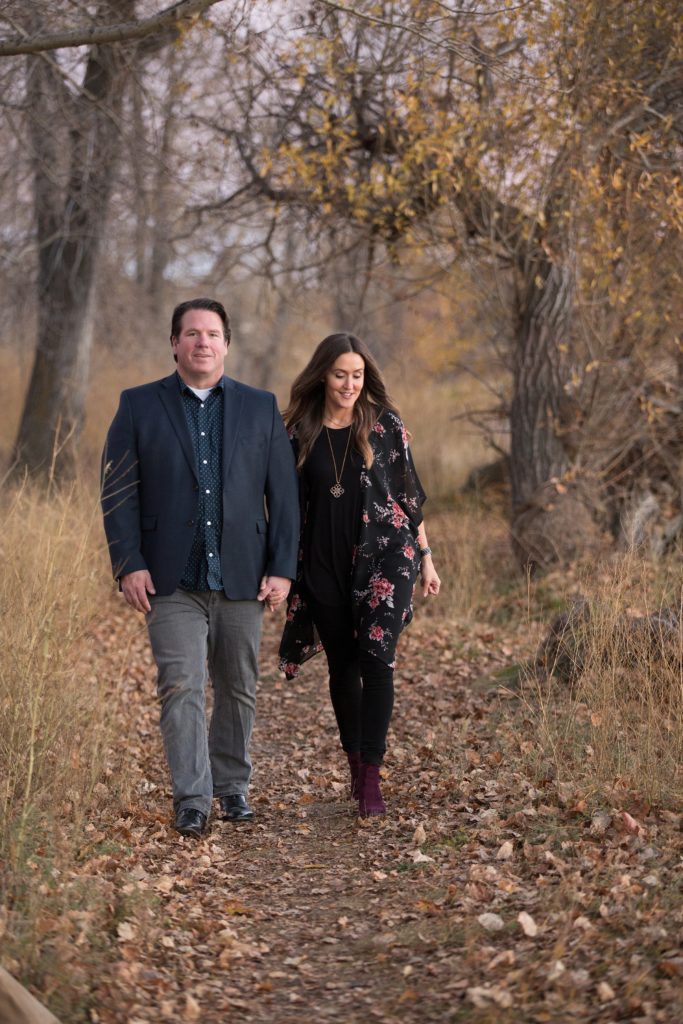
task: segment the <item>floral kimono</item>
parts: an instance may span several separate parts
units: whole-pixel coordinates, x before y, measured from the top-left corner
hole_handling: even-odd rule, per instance
[[[361,470],[361,514],[353,558],[351,595],[356,633],[360,647],[393,666],[397,642],[401,631],[412,619],[412,594],[420,566],[417,532],[422,519],[421,507],[426,499],[412,460],[406,430],[400,418],[392,412],[384,410],[371,430],[369,440],[373,453],[373,466]],[[294,678],[303,662],[323,649],[314,626],[303,592],[303,553],[300,548],[297,577],[289,596],[286,621],[280,648],[280,669],[290,678]],[[296,447],[296,433],[294,429],[291,443]],[[305,522],[306,511],[304,498],[302,513]]]

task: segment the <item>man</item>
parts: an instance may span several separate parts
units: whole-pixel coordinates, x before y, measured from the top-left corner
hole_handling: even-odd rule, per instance
[[[214,795],[226,820],[239,821],[254,816],[246,798],[251,769],[249,745],[254,720],[258,653],[264,604],[273,609],[285,599],[295,572],[299,529],[298,486],[292,451],[273,394],[243,385],[222,374],[231,335],[227,313],[219,302],[201,297],[177,305],[172,317],[171,344],[178,371],[164,379],[124,391],[107,437],[104,456],[103,513],[113,570],[128,605],[145,614],[157,669],[161,732],[171,776],[176,830],[183,836],[199,837],[205,829]],[[205,711],[206,664],[214,689],[213,711],[208,732]]]

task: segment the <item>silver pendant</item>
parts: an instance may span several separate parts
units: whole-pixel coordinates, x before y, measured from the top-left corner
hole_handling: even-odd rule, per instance
[[[335,483],[330,489],[331,494],[336,498],[338,498],[342,496],[344,492],[344,488],[338,483]]]

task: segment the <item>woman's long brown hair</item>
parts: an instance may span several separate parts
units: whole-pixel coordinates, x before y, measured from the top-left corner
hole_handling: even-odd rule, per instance
[[[364,342],[351,333],[336,333],[326,337],[319,343],[307,365],[292,383],[289,404],[283,415],[288,430],[296,426],[299,445],[297,470],[303,465],[322,429],[325,400],[325,375],[342,354],[355,353],[361,356],[365,364],[363,388],[353,407],[352,440],[355,448],[360,452],[367,467],[371,466],[373,459],[369,438],[370,432],[382,411],[388,409],[398,415],[398,411],[390,398],[376,362]]]

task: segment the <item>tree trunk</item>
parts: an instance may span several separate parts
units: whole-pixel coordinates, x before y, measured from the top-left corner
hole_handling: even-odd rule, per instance
[[[566,355],[571,349],[570,338],[574,288],[572,271],[566,262],[545,260],[540,262],[532,260],[527,268],[524,297],[516,334],[513,370],[513,394],[510,413],[511,448],[510,463],[513,544],[521,564],[531,569],[570,559],[596,540],[597,531],[586,495],[579,492],[574,482],[563,479],[573,460],[572,440],[580,419],[580,410],[568,393],[569,369]]]
[[[77,444],[83,424],[94,316],[94,286],[119,148],[119,116],[124,88],[120,52],[116,47],[93,48],[89,53],[82,89],[75,98],[68,93],[55,65],[39,57],[28,57],[27,78],[28,101],[32,111],[31,138],[34,154],[35,220],[38,245],[37,301],[39,310],[37,347],[29,387],[14,449],[13,472],[17,476],[26,473],[51,480],[68,477],[74,470]],[[71,107],[70,148],[64,189],[56,172],[60,155],[55,152],[56,133],[51,130],[50,120],[55,114],[55,95]],[[118,5],[126,16],[133,13],[133,0]]]
[[[568,270],[557,264],[546,264],[542,271],[533,271],[534,279],[527,283],[525,300],[516,334],[513,375],[513,397],[511,407],[511,476],[513,513],[530,503],[539,486],[553,477],[560,478],[567,467],[566,453],[557,429],[560,419],[560,406],[566,380],[566,371],[563,365],[561,345],[566,347],[572,303],[572,282]]]
[[[165,272],[173,254],[171,239],[172,234],[171,213],[173,209],[172,178],[169,171],[178,124],[176,109],[178,93],[177,87],[179,76],[177,68],[177,55],[171,52],[167,67],[168,81],[163,113],[163,124],[160,151],[158,156],[152,203],[152,240],[149,273],[149,288],[153,314],[157,318],[161,317],[164,295],[163,289]]]

